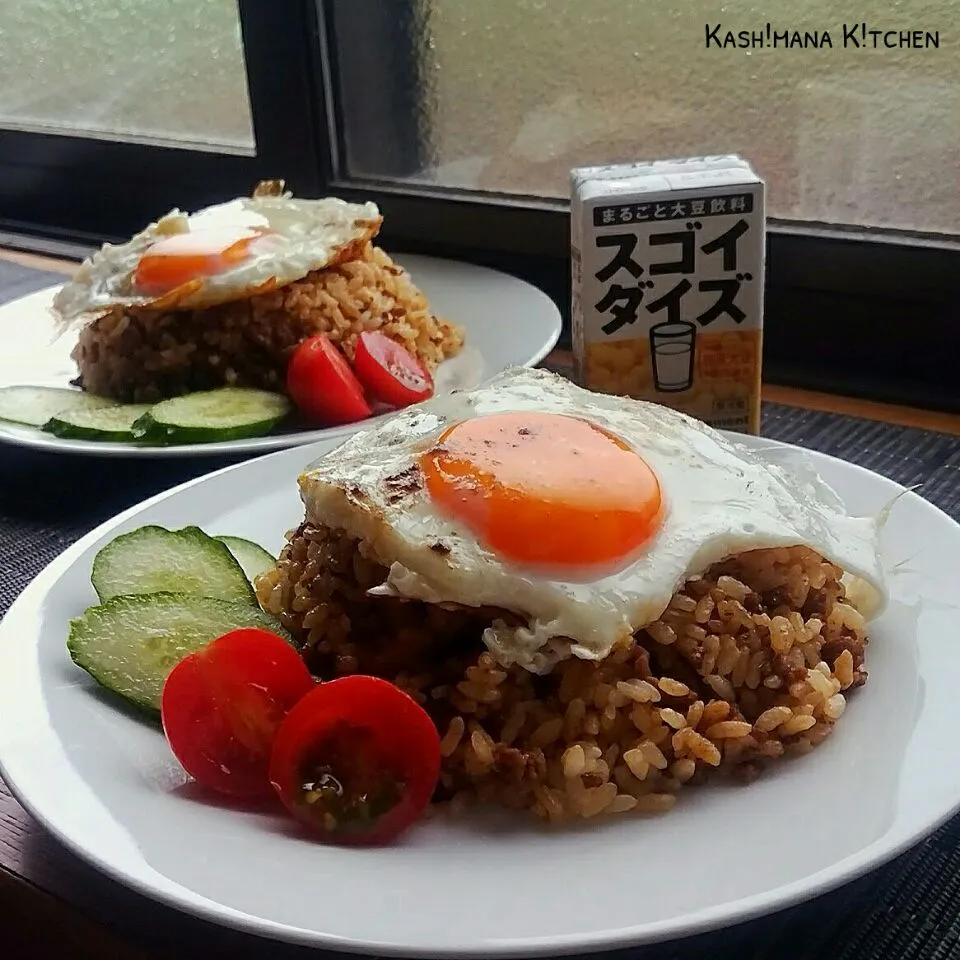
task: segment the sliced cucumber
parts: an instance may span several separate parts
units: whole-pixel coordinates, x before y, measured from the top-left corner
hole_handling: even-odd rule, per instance
[[[215,538],[226,545],[243,570],[244,573],[252,585],[256,577],[273,567],[277,559],[262,547],[249,540],[232,536],[219,536]]]
[[[170,530],[151,524],[118,536],[99,551],[93,562],[91,580],[100,600],[105,601],[117,596],[168,592],[240,602],[255,606],[256,600],[252,587],[239,563],[225,544],[209,536],[197,527]]]
[[[0,419],[28,426],[42,427],[54,417],[65,411],[73,411],[108,407],[116,405],[115,401],[77,390],[53,387],[14,385],[0,388]]]
[[[122,442],[131,442],[135,440],[132,429],[133,423],[151,408],[151,404],[125,404],[112,406],[78,408],[59,412],[44,425],[44,430],[62,438]]]
[[[200,392],[170,399],[156,404],[133,425],[133,432],[136,437],[147,442],[163,444],[228,441],[266,434],[292,411],[292,404],[285,395],[254,389],[225,387],[216,390]]]
[[[261,628],[275,633],[292,644],[292,638],[271,616],[248,604],[172,593],[155,593],[146,595],[116,597],[99,606],[92,607],[71,621],[67,645],[71,658],[100,684],[139,708],[154,713],[159,712],[163,685],[170,672],[179,661],[225,633],[241,628]]]

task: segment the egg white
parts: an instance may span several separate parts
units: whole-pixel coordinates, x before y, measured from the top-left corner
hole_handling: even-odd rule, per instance
[[[703,574],[711,565],[748,550],[805,545],[867,584],[880,600],[873,613],[881,610],[887,595],[879,547],[880,518],[849,517],[839,496],[810,468],[786,468],[683,413],[652,403],[593,393],[545,370],[512,369],[474,390],[439,397],[397,415],[375,428],[358,434],[306,469],[298,480],[308,519],[364,541],[374,557],[389,570],[386,582],[371,592],[436,603],[498,607],[520,615],[527,624],[516,629],[496,620],[483,639],[498,661],[542,673],[563,658],[603,659],[617,641],[659,618],[677,589],[689,578]],[[426,492],[417,461],[449,424],[476,416],[515,411],[541,411],[582,417],[612,432],[637,451],[658,475],[667,506],[661,530],[643,550],[618,569],[586,579],[579,575],[559,580],[515,565],[484,546],[465,525],[439,511]]]
[[[375,203],[354,204],[332,197],[315,200],[266,195],[237,199],[189,214],[174,209],[123,244],[106,244],[82,264],[74,278],[55,295],[52,308],[61,331],[88,322],[112,308],[200,308],[249,297],[264,289],[280,287],[330,265],[348,244],[365,242],[377,233],[382,219]],[[159,239],[200,229],[237,226],[266,228],[276,233],[257,246],[255,254],[224,271],[202,279],[201,284],[158,297],[136,290],[135,271],[144,252]]]

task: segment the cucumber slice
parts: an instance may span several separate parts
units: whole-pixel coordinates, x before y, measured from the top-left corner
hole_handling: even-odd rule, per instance
[[[117,537],[100,550],[93,561],[91,579],[101,603],[116,596],[168,592],[240,602],[255,606],[256,600],[252,587],[238,562],[225,544],[209,536],[197,527],[187,527],[174,531],[150,524]]]
[[[273,567],[277,559],[262,547],[249,540],[232,536],[219,536],[215,538],[226,545],[243,570],[244,573],[252,585],[256,577]]]
[[[163,444],[227,441],[264,435],[292,411],[292,404],[285,395],[254,389],[225,387],[216,390],[194,393],[160,402],[154,406],[133,425],[133,432],[136,437],[147,442]]]
[[[100,684],[138,708],[155,714],[159,712],[163,683],[178,661],[226,633],[243,627],[262,628],[275,633],[292,644],[292,638],[271,616],[248,604],[172,593],[116,597],[99,606],[92,607],[71,621],[67,647],[72,660]]]
[[[19,385],[0,387],[0,419],[28,426],[42,427],[54,417],[64,411],[86,409],[104,408],[117,405],[115,401],[80,391],[65,388]]]
[[[151,404],[126,404],[105,407],[79,408],[60,412],[45,424],[43,429],[61,438],[123,442],[131,442],[135,439],[132,429],[133,423],[151,408]]]

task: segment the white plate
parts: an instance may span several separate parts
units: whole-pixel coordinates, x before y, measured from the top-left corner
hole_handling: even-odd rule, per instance
[[[868,655],[869,683],[855,694],[835,735],[809,756],[779,763],[751,786],[692,788],[673,812],[661,818],[600,823],[551,834],[522,817],[500,816],[421,824],[390,850],[349,850],[325,847],[301,838],[270,816],[232,811],[193,799],[159,732],[113,709],[69,659],[64,645],[68,619],[95,601],[88,579],[94,552],[111,536],[141,524],[200,524],[212,533],[231,532],[279,549],[283,532],[302,518],[294,477],[324,446],[275,453],[187,483],[126,512],[85,537],[50,565],[17,600],[0,627],[0,704],[0,773],[26,808],[67,846],[125,885],[190,913],[258,934],[325,947],[389,955],[433,956],[549,954],[625,946],[684,935],[759,915],[823,892],[880,864],[933,830],[960,806],[960,765],[952,762],[959,660],[960,526],[913,492],[899,499],[885,532],[885,562],[892,573],[893,604],[874,627]],[[821,455],[809,455],[855,513],[876,511],[902,488],[859,467]],[[789,456],[805,455],[774,443]]]
[[[543,292],[518,278],[477,265],[416,255],[394,255],[394,259],[406,268],[427,297],[434,313],[465,327],[465,346],[459,355],[441,364],[435,377],[438,394],[457,388],[471,388],[511,366],[535,366],[555,347],[561,331],[561,315],[555,303]],[[0,306],[0,386],[25,383],[66,387],[77,374],[76,364],[69,357],[77,338],[70,334],[52,342],[53,326],[49,308],[58,285]],[[343,439],[380,417],[357,424],[319,430],[278,432],[264,437],[225,442],[163,447],[140,447],[131,444],[60,439],[41,431],[0,421],[0,441],[41,449],[89,455],[151,457],[228,455],[265,452],[328,439]]]

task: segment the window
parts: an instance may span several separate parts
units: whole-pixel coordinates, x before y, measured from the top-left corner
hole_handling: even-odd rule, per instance
[[[322,190],[325,162],[319,152],[314,119],[314,83],[305,58],[297,55],[316,39],[315,17],[310,6],[292,1],[279,16],[270,1],[205,0],[201,4],[180,0],[27,0],[0,7],[0,228],[21,231],[92,241],[125,236],[174,206],[189,209],[248,192],[259,179],[274,177],[279,169],[305,193]]]
[[[960,184],[953,161],[955,133],[960,127],[960,62],[950,0],[905,0],[876,14],[833,0],[778,9],[776,23],[756,3],[530,0],[211,0],[199,4],[178,0],[38,0],[0,8],[0,230],[95,240],[127,234],[172,206],[195,207],[245,193],[262,177],[283,177],[296,192],[376,199],[385,215],[383,242],[397,248],[465,257],[531,278],[565,307],[569,298],[567,179],[570,166],[586,162],[737,151],[747,156],[767,179],[770,215],[765,353],[768,370],[782,381],[876,393],[867,381],[897,382],[900,399],[960,406],[946,343],[956,339],[953,302],[960,291]],[[914,351],[903,350],[907,322]]]
[[[163,4],[106,2],[102,0],[39,0],[33,3],[8,4],[0,13],[0,125],[17,130],[98,137],[103,139],[222,150],[248,156],[255,151],[238,13],[233,0],[209,0],[200,6],[189,0],[167,0]]]
[[[960,123],[960,69],[951,3],[905,0],[877,22],[852,22],[858,5],[827,0],[766,13],[751,0],[689,0],[681,4],[643,0],[580,4],[571,0],[436,0],[412,5],[406,29],[395,33],[412,63],[392,77],[403,88],[392,97],[405,122],[382,132],[378,151],[347,150],[348,176],[559,198],[568,196],[568,170],[575,165],[654,157],[744,152],[767,179],[773,217],[960,234],[960,185],[949,164]],[[347,147],[362,143],[365,114],[349,105],[367,90],[368,74],[354,68],[352,57],[343,59],[340,77]],[[368,3],[333,3],[333,24],[339,50],[362,46]],[[420,168],[411,169],[402,139],[417,130]]]

